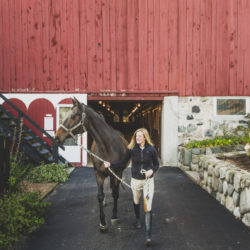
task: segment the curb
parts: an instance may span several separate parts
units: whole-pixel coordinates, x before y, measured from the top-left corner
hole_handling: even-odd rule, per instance
[[[41,196],[41,200],[44,200],[57,186],[57,185],[61,184],[58,182],[56,182],[52,184]],[[68,168],[66,169],[69,174],[70,177],[71,174],[75,168],[76,167],[70,167],[72,168]]]
[[[183,171],[193,182],[199,185],[200,181],[200,178],[198,173],[194,171]]]

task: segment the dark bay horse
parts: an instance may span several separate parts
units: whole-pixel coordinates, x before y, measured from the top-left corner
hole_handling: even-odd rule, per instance
[[[80,103],[76,98],[72,99],[73,106],[69,112],[66,115],[61,125],[56,132],[55,137],[56,141],[60,144],[62,144],[66,138],[80,134],[86,131],[90,134],[93,139],[93,143],[90,150],[105,161],[114,162],[120,160],[124,154],[127,148],[127,142],[120,133],[109,126],[105,121],[103,117],[88,106]],[[100,211],[100,228],[101,232],[105,232],[108,228],[105,218],[104,209],[103,211],[104,194],[103,187],[105,178],[110,176],[110,186],[112,190],[112,194],[114,201],[113,211],[111,221],[117,220],[117,203],[119,195],[119,187],[120,181],[116,178],[104,167],[102,162],[93,157],[91,157],[94,167],[98,189],[98,195],[97,195]],[[121,179],[123,171],[126,166],[122,169],[112,169]]]

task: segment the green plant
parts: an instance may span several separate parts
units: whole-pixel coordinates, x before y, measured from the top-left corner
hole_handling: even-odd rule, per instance
[[[20,119],[19,127],[14,127],[14,131],[12,141],[12,145],[10,151],[10,176],[8,182],[9,180],[9,192],[13,192],[18,190],[19,184],[24,178],[24,177],[32,166],[31,163],[27,162],[24,156],[24,153],[20,151],[20,147],[22,136],[23,131],[23,127],[24,121],[23,123],[23,118]]]
[[[69,175],[65,168],[65,165],[61,165],[56,163],[53,163],[49,164],[43,164],[32,169],[31,169],[29,173],[27,174],[26,179],[32,182],[39,182],[37,183],[44,182],[64,182],[68,179]]]
[[[0,200],[0,249],[7,249],[13,244],[22,238],[23,235],[30,233],[37,229],[40,225],[44,223],[44,215],[46,211],[50,205],[48,202],[41,202],[39,199],[39,192],[34,192],[32,193],[24,194],[20,194],[12,193],[9,197],[5,196]]]
[[[10,159],[10,169],[9,186],[9,190],[10,192],[17,191],[19,183],[23,180],[30,169],[34,167],[35,166],[31,163],[23,160],[24,161],[15,161],[15,160],[12,155]]]
[[[197,148],[206,147],[223,146],[236,145],[241,144],[245,144],[249,142],[250,142],[250,138],[243,136],[239,137],[235,136],[225,136],[223,137],[216,137],[212,139],[200,140],[202,141],[195,140],[190,142],[185,145],[186,148]]]

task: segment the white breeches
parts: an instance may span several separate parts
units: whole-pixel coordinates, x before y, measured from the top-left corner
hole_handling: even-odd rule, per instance
[[[154,194],[154,177],[147,179],[141,180],[132,178],[131,180],[131,184],[133,195],[133,200],[135,204],[139,204],[140,199],[142,190],[136,190],[143,187],[144,208],[144,211],[147,212],[151,211],[152,207],[152,203]]]

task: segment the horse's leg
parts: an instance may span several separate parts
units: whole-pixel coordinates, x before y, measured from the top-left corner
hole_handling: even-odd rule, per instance
[[[114,201],[113,211],[112,212],[111,223],[115,223],[116,222],[118,218],[117,217],[117,204],[119,196],[119,186],[120,182],[113,176],[111,176],[110,179],[110,183],[112,191],[112,194]]]
[[[108,229],[108,227],[106,223],[105,216],[103,209],[104,194],[103,189],[104,181],[105,177],[101,175],[96,172],[96,178],[98,189],[98,194],[97,196],[99,204],[100,214],[100,231],[102,232],[106,232]]]

